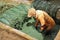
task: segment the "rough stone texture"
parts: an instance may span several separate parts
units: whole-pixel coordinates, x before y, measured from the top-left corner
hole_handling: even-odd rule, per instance
[[[60,40],[60,29],[57,35],[54,40]]]
[[[12,32],[7,31],[9,30],[0,29],[0,40],[27,40],[27,39],[20,36]]]
[[[22,32],[10,27],[11,26],[8,26],[0,22],[0,40],[38,40]]]

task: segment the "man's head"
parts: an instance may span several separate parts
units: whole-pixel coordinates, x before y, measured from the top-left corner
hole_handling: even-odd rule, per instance
[[[33,8],[32,8],[28,10],[28,17],[34,17],[35,16],[36,10]]]

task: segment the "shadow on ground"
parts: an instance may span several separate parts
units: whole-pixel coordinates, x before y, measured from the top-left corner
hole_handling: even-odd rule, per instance
[[[56,25],[54,29],[53,29],[49,35],[46,35],[42,34],[43,36],[43,40],[54,40],[54,38],[55,38],[57,34],[60,29],[60,25]]]

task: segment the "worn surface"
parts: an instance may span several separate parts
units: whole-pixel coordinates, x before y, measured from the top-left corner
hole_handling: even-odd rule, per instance
[[[4,24],[0,22],[0,40],[38,40],[22,32],[10,27],[10,26]]]
[[[0,40],[28,40],[24,38],[15,34],[16,33],[12,33],[6,30],[0,28]]]
[[[60,29],[58,33],[57,34],[57,35],[54,40],[60,40]]]

